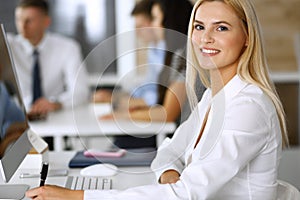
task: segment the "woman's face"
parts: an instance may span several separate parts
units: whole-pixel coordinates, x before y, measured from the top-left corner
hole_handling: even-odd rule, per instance
[[[243,50],[247,44],[247,36],[243,28],[242,22],[230,6],[222,2],[215,1],[213,2],[205,2],[199,6],[195,14],[195,19],[194,19],[192,36],[193,44],[196,54],[198,57],[200,65],[205,69],[213,69],[224,70],[228,69],[236,71],[240,55],[242,54]]]

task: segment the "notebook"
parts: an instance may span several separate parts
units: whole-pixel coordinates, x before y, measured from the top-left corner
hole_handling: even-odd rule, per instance
[[[103,163],[108,163],[113,164],[117,166],[150,166],[153,159],[155,158],[156,154],[156,149],[154,148],[139,148],[135,149],[127,149],[127,151],[125,155],[121,157],[87,157],[84,155],[84,151],[78,151],[72,159],[70,160],[69,165],[70,168],[80,168],[89,166],[94,164]]]

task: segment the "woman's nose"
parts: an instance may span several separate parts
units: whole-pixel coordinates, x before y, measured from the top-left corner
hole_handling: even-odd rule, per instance
[[[209,30],[204,30],[201,36],[201,42],[204,43],[213,43],[214,39],[213,38],[213,33]]]

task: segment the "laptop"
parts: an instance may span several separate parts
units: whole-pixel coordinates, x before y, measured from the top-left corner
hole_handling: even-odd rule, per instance
[[[2,178],[2,183],[0,183],[0,199],[22,199],[29,188],[29,185],[23,184],[9,184],[9,182],[30,150],[38,143],[35,142],[38,142],[42,149],[45,150],[47,149],[47,144],[37,135],[31,130],[27,119],[26,114],[25,108],[21,97],[19,85],[17,75],[15,72],[14,64],[11,55],[10,49],[7,41],[6,34],[3,24],[0,24],[0,76],[1,82],[5,85],[11,96],[10,97],[12,101],[18,106],[20,110],[20,114],[19,119],[24,119],[24,121],[19,121],[16,123],[9,123],[9,129],[5,129],[1,127],[2,136],[0,139],[0,145],[4,149],[0,157],[0,170]],[[11,136],[16,137],[12,140],[10,140]],[[19,131],[13,131],[17,129]],[[10,132],[6,131],[10,129]],[[1,124],[2,127],[2,121]]]
[[[0,155],[0,169],[4,182],[6,183],[10,180],[17,170],[27,154],[31,150],[34,145],[35,148],[35,142],[41,140],[45,143],[42,146],[46,144],[45,142],[30,129],[30,125],[28,121],[28,115],[26,114],[25,107],[22,100],[21,95],[18,78],[11,54],[9,46],[7,41],[6,34],[3,24],[0,24],[0,79],[6,86],[12,96],[11,97],[19,107],[22,111],[21,113],[25,119],[24,126],[27,127],[17,140],[6,150],[3,156]],[[100,189],[100,190],[112,188],[112,181],[110,178],[96,177],[68,176],[65,186],[70,189]],[[29,189],[29,185],[24,184],[0,184],[0,199],[20,199],[24,198],[25,192]],[[0,142],[1,145],[1,139]]]

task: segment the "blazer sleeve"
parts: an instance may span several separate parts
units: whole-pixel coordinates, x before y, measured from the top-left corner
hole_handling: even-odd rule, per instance
[[[207,90],[203,96],[202,100],[198,103],[197,107],[193,110],[187,120],[180,125],[175,132],[172,139],[167,138],[159,148],[156,157],[153,161],[151,167],[152,171],[155,173],[157,181],[158,181],[162,173],[166,171],[171,169],[175,170],[181,174],[183,170],[186,166],[186,154],[193,149],[192,145],[199,133],[202,123],[204,116],[205,110],[207,110],[209,105],[210,99],[210,94]]]
[[[224,123],[223,128],[215,144],[207,155],[203,156],[195,154],[193,158],[193,162],[184,169],[180,177],[180,181],[172,185],[173,190],[179,197],[185,199],[176,191],[182,191],[182,185],[188,188],[186,192],[191,199],[213,199],[215,195],[220,193],[225,187],[227,183],[231,182],[233,178],[235,178],[238,173],[247,168],[247,165],[266,148],[270,148],[270,136],[277,131],[270,130],[270,119],[277,117],[276,113],[268,113],[258,104],[254,102],[241,102],[228,107]],[[226,191],[223,195],[230,194],[230,191]],[[229,199],[224,196],[223,199]],[[242,113],[244,117],[240,117]],[[240,180],[242,183],[244,180]]]
[[[195,124],[196,118],[195,120],[196,113],[193,113],[191,117],[186,121],[178,127],[173,136],[172,139],[166,138],[162,144],[159,148],[156,156],[151,165],[151,170],[155,173],[157,181],[158,181],[162,173],[166,171],[171,169],[175,170],[181,174],[185,166],[185,154],[189,146],[193,140],[194,134],[192,133],[196,130]]]

